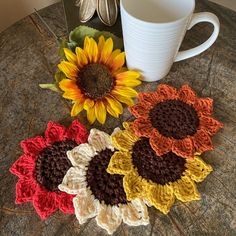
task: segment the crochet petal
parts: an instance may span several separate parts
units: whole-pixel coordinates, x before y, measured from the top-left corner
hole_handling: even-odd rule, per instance
[[[211,115],[213,112],[213,99],[209,98],[198,98],[195,102],[194,106],[196,110],[204,114],[205,115]]]
[[[83,188],[76,197],[73,198],[73,203],[75,211],[75,214],[80,224],[82,224],[86,222],[89,219],[97,215],[97,205],[99,204],[98,200],[96,200],[89,189],[85,188]]]
[[[41,187],[39,187],[33,198],[33,204],[35,208],[36,211],[41,218],[43,220],[44,220],[50,216],[52,214],[58,209],[57,194],[54,192],[50,192]]]
[[[191,105],[195,103],[197,99],[197,97],[195,93],[191,88],[189,85],[183,85],[180,89],[178,93],[179,95],[180,100],[182,100],[182,101],[187,103]]]
[[[122,220],[121,210],[116,206],[112,206],[108,205],[100,204],[98,206],[98,214],[96,218],[96,221],[99,226],[104,229],[110,234],[114,233],[119,226],[121,224]]]
[[[95,150],[93,147],[86,143],[85,143],[76,147],[70,151],[67,152],[68,159],[70,160],[73,166],[76,166],[81,168],[84,169],[88,164],[91,159],[91,157],[95,156]]]
[[[150,137],[153,132],[155,133],[155,129],[152,125],[149,119],[144,117],[145,118],[140,118],[136,119],[133,123],[133,129],[136,135],[140,137]]]
[[[86,170],[78,167],[71,167],[67,172],[63,179],[62,183],[58,186],[59,190],[65,192],[69,194],[77,194],[80,190],[82,187],[86,186]]]
[[[70,126],[68,128],[66,132],[67,139],[68,138],[74,140],[78,144],[87,142],[88,134],[86,127],[79,122],[78,120],[74,120]]]
[[[186,162],[185,167],[187,168],[185,172],[191,179],[197,182],[200,182],[204,180],[211,171],[213,171],[212,167],[204,162],[200,157],[194,156],[196,157],[192,160],[186,160]]]
[[[57,198],[59,206],[59,208],[63,213],[74,214],[74,210],[73,201],[72,201],[75,196],[76,195],[72,195],[62,192],[61,192]]]
[[[176,99],[178,97],[177,90],[173,87],[166,84],[160,84],[162,85],[158,85],[157,90],[157,92],[161,98],[162,97],[165,100],[172,99]]]
[[[123,181],[124,189],[126,194],[127,200],[131,201],[132,200],[139,197],[145,197],[146,193],[146,190],[148,185],[147,181],[140,176],[134,171],[133,171],[128,174],[124,176]]]
[[[26,154],[38,155],[40,151],[46,147],[46,143],[43,137],[39,136],[35,136],[37,137],[30,138],[21,142],[21,146]]]
[[[64,140],[66,138],[65,135],[66,128],[62,125],[59,124],[55,122],[49,121],[45,133],[46,142],[47,144],[51,144],[55,142]]]
[[[139,104],[132,106],[128,108],[131,113],[137,118],[139,118],[148,117],[149,115],[149,111],[152,107],[152,104],[151,106],[148,102],[147,104]]]
[[[32,200],[36,190],[37,186],[37,185],[34,180],[30,179],[26,179],[22,178],[24,179],[19,179],[19,180],[16,185],[16,196],[15,203],[18,204],[19,204],[30,201]]]
[[[161,96],[156,92],[142,92],[144,93],[139,93],[138,96],[139,101],[141,104],[145,104],[145,106],[148,105],[152,107],[156,104],[162,101],[163,97]]]
[[[91,129],[90,132],[90,136],[89,134],[88,140],[89,144],[94,148],[95,148],[95,150],[99,152],[108,148],[112,150],[114,150],[114,146],[113,148],[111,137],[106,133],[102,131],[95,129]]]
[[[196,200],[200,200],[200,195],[198,191],[194,182],[187,176],[181,176],[183,177],[179,180],[171,184],[173,188],[175,196],[180,200],[184,202]]]
[[[162,135],[155,129],[151,134],[150,141],[149,141],[151,146],[158,156],[161,156],[165,154],[170,151],[171,151],[172,146],[173,142],[171,138],[165,137]]]
[[[125,205],[122,208],[122,218],[124,222],[125,223],[131,226],[134,226],[145,225],[149,224],[149,218],[148,211],[147,207],[142,200],[138,199],[136,199]]]
[[[124,175],[130,172],[132,168],[132,161],[130,152],[126,151],[128,152],[115,152],[111,158],[107,169],[107,172],[111,174],[119,174]]]
[[[206,130],[206,132],[210,135],[214,135],[219,129],[223,127],[223,124],[220,122],[211,117],[203,116],[204,115],[200,116],[200,127]]]
[[[194,146],[197,152],[201,152],[201,153],[209,150],[213,150],[213,145],[211,139],[208,134],[205,130],[201,129],[202,130],[198,130],[196,134],[194,135],[193,140]]]
[[[193,158],[194,152],[194,146],[191,138],[183,138],[185,139],[174,140],[173,143],[172,151],[177,155],[186,158]]]
[[[147,195],[149,197],[147,197],[149,201],[155,208],[159,209],[162,213],[167,214],[169,211],[175,200],[174,192],[173,191],[172,187],[168,185],[163,185],[155,184],[150,187],[150,188]]]
[[[33,176],[34,166],[35,168],[35,163],[31,156],[26,154],[23,154],[9,169],[11,173],[19,177],[30,178],[34,177]]]

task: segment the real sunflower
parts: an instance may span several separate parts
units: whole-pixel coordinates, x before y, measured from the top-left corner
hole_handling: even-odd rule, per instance
[[[177,155],[186,158],[192,158],[196,152],[200,153],[213,149],[211,138],[219,129],[223,127],[223,124],[212,117],[213,109],[213,100],[210,98],[199,98],[195,93],[188,85],[183,85],[178,92],[175,88],[165,84],[162,84],[157,87],[157,91],[153,92],[149,92],[139,93],[138,97],[139,101],[137,104],[129,108],[130,112],[137,118],[134,122],[133,127],[136,134],[140,137],[145,137],[150,138],[150,144],[155,151],[159,156],[171,151]]]
[[[94,123],[96,119],[102,124],[105,123],[107,112],[111,115],[117,118],[123,111],[122,103],[129,105],[133,105],[133,97],[137,96],[137,92],[133,88],[141,83],[139,73],[135,71],[129,71],[123,66],[125,62],[125,53],[119,49],[113,50],[113,41],[111,37],[106,40],[101,36],[98,43],[92,38],[86,37],[84,41],[84,48],[77,47],[74,54],[71,50],[66,48],[64,49],[66,60],[62,61],[57,67],[64,73],[67,78],[62,80],[59,84],[59,86],[64,92],[63,97],[73,101],[73,106],[71,112],[71,116],[77,116],[84,108],[87,112],[87,118],[90,123]]]
[[[140,138],[135,135],[132,125],[132,123],[125,123],[123,125],[126,130],[117,130],[112,138],[114,147],[120,151],[114,153],[107,168],[108,173],[124,175],[123,183],[126,196],[129,201],[138,198],[144,198],[152,205],[165,214],[168,213],[176,198],[184,202],[200,199],[200,195],[194,182],[202,182],[212,170],[211,166],[207,164],[198,156],[193,159],[185,159],[176,155],[175,153],[169,152],[161,156],[157,156],[155,152],[151,147],[147,138]]]

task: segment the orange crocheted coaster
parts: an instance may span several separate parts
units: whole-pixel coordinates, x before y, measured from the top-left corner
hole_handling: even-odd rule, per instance
[[[200,152],[200,153],[213,149],[211,137],[224,125],[212,117],[213,107],[213,100],[210,98],[199,98],[191,88],[187,85],[183,85],[178,91],[174,88],[168,85],[162,84],[157,87],[157,91],[140,93],[138,96],[139,101],[138,104],[129,108],[130,112],[137,118],[133,124],[134,133],[140,137],[145,137],[150,138],[150,144],[158,156],[163,155],[171,151],[177,155],[186,158],[193,158],[195,152]]]

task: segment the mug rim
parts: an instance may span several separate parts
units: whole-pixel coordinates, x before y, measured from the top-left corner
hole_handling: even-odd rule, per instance
[[[126,0],[120,0],[120,6],[127,15],[140,22],[148,24],[157,25],[163,25],[177,23],[185,19],[191,15],[192,15],[195,9],[196,2],[194,1],[196,0],[188,0],[193,2],[193,5],[191,11],[187,14],[182,17],[177,19],[178,20],[174,20],[163,22],[155,22],[143,20],[130,13],[130,12],[126,10],[123,4],[123,1],[128,1]]]

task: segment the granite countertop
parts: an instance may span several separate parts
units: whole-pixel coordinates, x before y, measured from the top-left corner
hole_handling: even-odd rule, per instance
[[[106,235],[105,231],[97,226],[94,219],[80,226],[74,215],[64,215],[58,212],[45,221],[41,221],[30,204],[15,205],[15,185],[18,178],[9,173],[8,169],[22,153],[19,142],[29,137],[43,133],[49,120],[55,121],[68,125],[71,121],[68,104],[56,93],[40,89],[38,83],[51,83],[59,60],[56,42],[35,14],[32,14],[12,26],[0,34],[0,121],[0,146],[1,150],[0,161],[0,235],[46,235],[79,235],[83,236]],[[203,159],[213,166],[214,170],[203,183],[198,184],[198,188],[202,196],[202,200],[189,203],[176,201],[169,214],[165,216],[153,208],[149,209],[151,225],[146,226],[132,227],[122,224],[114,235],[133,235],[137,236],[154,235],[168,235],[175,236],[182,235],[217,236],[236,235],[236,97],[236,13],[228,9],[204,0],[198,0],[196,11],[209,11],[214,13],[219,17],[221,24],[221,30],[218,40],[210,49],[198,56],[179,63],[175,63],[167,77],[156,83],[145,83],[138,89],[141,91],[154,90],[157,84],[167,83],[178,88],[187,82],[202,97],[210,97],[214,99],[214,116],[224,123],[224,128],[212,139],[215,146],[214,151],[208,152],[203,155]],[[62,4],[58,3],[40,11],[41,15],[59,37],[66,36],[66,27],[63,14]],[[203,23],[196,26],[186,35],[182,49],[190,48],[203,42],[211,33],[212,29],[211,25]],[[117,120],[110,117],[105,126],[100,126],[96,122],[93,126],[111,133],[114,127],[121,126],[122,121],[129,119],[131,116],[125,108],[124,116]],[[110,30],[121,36],[120,21]],[[103,25],[95,19],[89,25],[102,29]],[[83,113],[78,119],[90,129]]]

